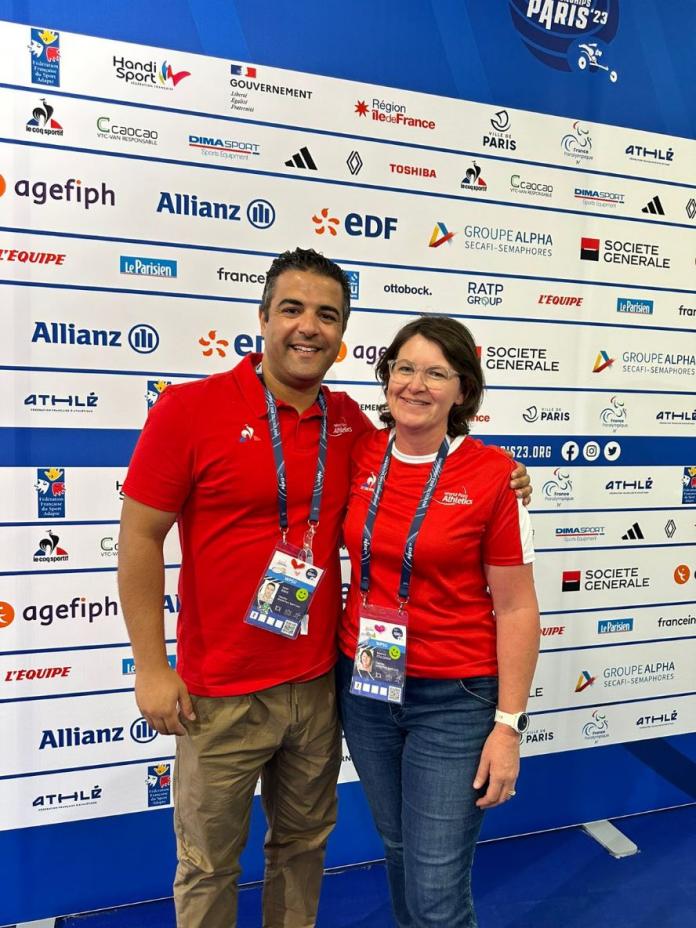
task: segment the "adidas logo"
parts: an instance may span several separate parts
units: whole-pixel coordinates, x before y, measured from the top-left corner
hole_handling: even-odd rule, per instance
[[[623,535],[622,536],[622,540],[644,540],[644,536],[640,527],[637,522]]]
[[[661,215],[665,215],[664,209],[658,196],[654,196],[642,209],[642,212],[645,213]]]
[[[317,166],[310,152],[307,147],[302,147],[299,152],[294,154],[291,158],[285,161],[285,166],[303,169],[308,169],[314,171],[318,170]]]

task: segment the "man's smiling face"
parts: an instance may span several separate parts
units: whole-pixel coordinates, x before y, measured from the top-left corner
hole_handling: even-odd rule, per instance
[[[260,313],[261,333],[265,339],[264,356],[264,368],[277,382],[294,389],[305,389],[312,385],[318,385],[335,360],[341,345],[343,302],[343,292],[339,283],[331,278],[309,271],[287,270],[276,279],[267,319]]]

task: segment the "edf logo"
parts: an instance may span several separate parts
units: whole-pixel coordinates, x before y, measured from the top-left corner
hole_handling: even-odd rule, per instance
[[[377,238],[382,237],[388,240],[397,229],[398,221],[397,217],[381,217],[370,214],[361,214],[352,212],[347,214],[343,222],[345,232],[352,236],[363,236],[367,238]],[[332,214],[330,208],[324,208],[312,216],[315,234],[336,236],[341,225],[341,219]]]

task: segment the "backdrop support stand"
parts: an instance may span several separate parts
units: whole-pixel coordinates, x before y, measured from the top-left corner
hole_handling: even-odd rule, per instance
[[[621,858],[631,856],[639,852],[639,847],[608,820],[599,820],[581,825],[583,830],[609,852],[614,858]]]

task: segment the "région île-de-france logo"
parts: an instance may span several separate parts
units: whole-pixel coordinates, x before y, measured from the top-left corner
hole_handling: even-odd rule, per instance
[[[38,547],[33,556],[34,563],[51,563],[67,561],[69,556],[67,551],[58,544],[60,539],[58,535],[50,529],[48,529],[45,536],[39,542]]]
[[[171,386],[171,381],[160,379],[155,380],[147,380],[147,388],[145,397],[147,402],[147,407],[148,409],[152,408],[160,397],[165,391],[168,386]]]
[[[58,121],[53,118],[54,108],[45,98],[41,98],[40,104],[33,109],[32,116],[26,123],[26,131],[28,132],[46,135],[62,136],[64,131],[62,126]]]
[[[562,0],[508,0],[513,24],[530,53],[545,65],[560,71],[583,74],[604,75],[612,84],[617,81],[618,73],[604,61],[607,46],[614,38],[618,28],[619,17],[618,0],[583,0],[569,3]]]
[[[592,140],[589,128],[583,125],[578,121],[573,122],[571,130],[562,137],[561,146],[565,157],[572,159],[576,164],[580,164],[582,160],[586,162],[593,160],[592,147]]]
[[[357,100],[354,107],[354,113],[359,117],[367,118],[369,113],[373,121],[411,128],[420,128],[434,131],[436,123],[432,120],[407,115],[405,104],[377,98],[372,98],[371,108],[365,100]]]
[[[432,231],[429,242],[429,247],[434,248],[438,247],[445,243],[452,244],[453,237],[457,233],[448,231],[447,226],[442,222],[437,222]]]
[[[65,472],[64,468],[55,467],[37,468],[37,479],[34,487],[37,493],[38,507],[38,519],[65,519],[65,498],[66,491]]]
[[[13,621],[15,617],[15,611],[13,606],[9,603],[5,601],[0,601],[0,629],[8,627]]]
[[[184,79],[191,76],[191,72],[185,70],[175,71],[171,64],[165,60],[159,64],[155,60],[143,61],[130,60],[114,55],[112,62],[116,78],[123,81],[128,85],[167,90],[172,90]]]
[[[31,83],[56,87],[60,86],[60,34],[54,30],[43,28],[31,28],[29,49],[31,61]]]

